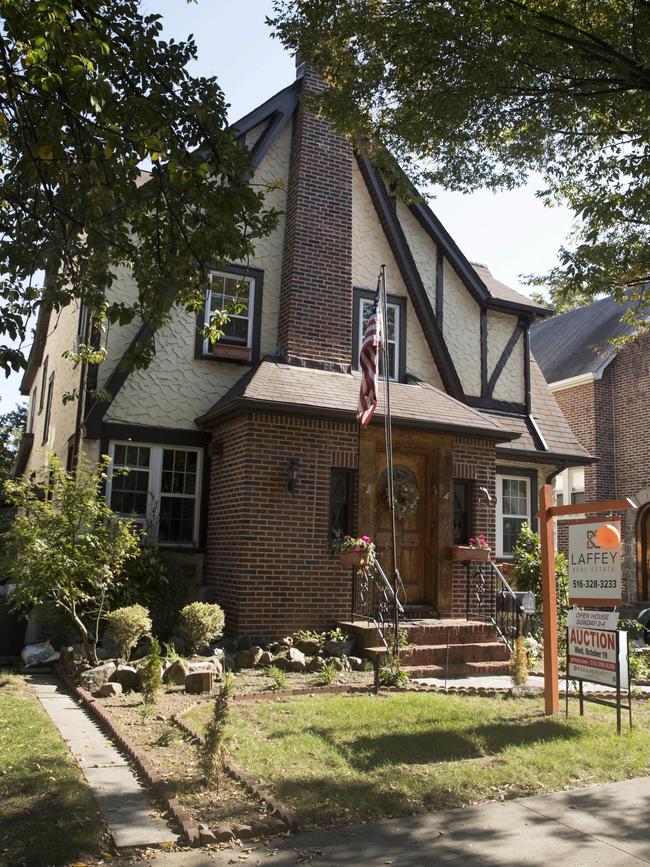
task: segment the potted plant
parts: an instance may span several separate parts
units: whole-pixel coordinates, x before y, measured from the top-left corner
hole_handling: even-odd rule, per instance
[[[375,546],[369,536],[355,536],[345,535],[336,545],[336,549],[339,557],[339,561],[344,565],[357,567],[371,565],[374,560],[375,552]]]
[[[452,560],[464,562],[470,561],[479,562],[488,562],[491,557],[491,550],[484,534],[481,534],[477,537],[471,537],[468,541],[468,545],[455,545],[451,547]]]

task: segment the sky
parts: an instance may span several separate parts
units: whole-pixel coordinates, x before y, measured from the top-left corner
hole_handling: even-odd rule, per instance
[[[190,69],[194,74],[215,75],[230,104],[229,119],[235,121],[290,83],[295,77],[295,62],[277,39],[273,39],[264,17],[272,12],[272,0],[200,0],[196,3],[188,3],[184,0],[147,0],[141,4],[144,11],[163,15],[165,37],[184,38],[193,33],[199,56]],[[520,279],[521,275],[546,273],[555,263],[557,252],[571,227],[570,212],[561,208],[547,209],[534,196],[535,185],[531,184],[514,191],[496,194],[485,190],[468,195],[441,191],[430,203],[435,213],[469,259],[487,265],[497,279],[524,292],[528,291]],[[21,376],[13,374],[9,379],[0,379],[0,412],[9,411],[20,398],[19,387]]]

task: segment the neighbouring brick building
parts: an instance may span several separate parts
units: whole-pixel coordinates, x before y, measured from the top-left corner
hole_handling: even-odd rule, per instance
[[[650,337],[645,335],[620,347],[610,341],[631,334],[631,329],[621,319],[626,307],[607,298],[536,324],[531,333],[532,350],[572,430],[586,451],[599,458],[598,462],[582,467],[567,468],[554,479],[554,494],[557,502],[564,503],[629,496],[634,498],[640,507],[636,513],[628,511],[622,528],[624,549],[623,582],[624,601],[629,611],[637,611],[650,605],[650,440],[647,433],[650,423]],[[563,548],[567,543],[567,524],[558,523],[558,542]]]
[[[259,242],[250,261],[215,270],[206,291],[206,315],[234,295],[245,296],[244,311],[231,318],[225,337],[213,346],[202,339],[201,321],[178,309],[156,335],[157,352],[149,368],[126,373],[119,360],[148,333],[144,323],[110,331],[106,359],[95,372],[96,387],[110,393],[110,402],[84,401],[79,417],[60,401],[76,374],[60,356],[79,332],[79,311],[64,309],[50,334],[48,313],[42,310],[23,386],[32,408],[19,462],[20,472],[40,472],[50,449],[74,463],[78,449],[93,458],[108,452],[115,466],[129,471],[109,478],[106,495],[115,510],[145,525],[150,535],[186,561],[195,584],[204,583],[225,608],[229,633],[274,636],[297,628],[327,628],[352,612],[353,577],[339,562],[331,544],[336,533],[357,530],[375,537],[382,561],[390,555],[382,403],[367,431],[356,423],[359,343],[382,263],[388,274],[388,341],[396,466],[417,488],[417,506],[398,523],[398,559],[410,609],[457,617],[465,614],[464,566],[451,560],[451,546],[484,532],[498,559],[507,559],[522,521],[535,522],[538,488],[556,468],[588,464],[590,455],[573,434],[529,351],[530,326],[548,311],[496,280],[485,266],[470,263],[424,202],[395,200],[365,152],[355,150],[301,104],[301,94],[321,88],[321,79],[301,67],[296,81],[233,125],[243,144],[254,149],[254,183],[273,184],[267,201],[283,213],[275,233]],[[115,297],[133,298],[134,283],[125,269],[110,290]]]

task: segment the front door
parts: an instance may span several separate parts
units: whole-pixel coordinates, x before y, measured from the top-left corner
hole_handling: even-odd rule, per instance
[[[393,433],[393,459],[396,490],[396,522],[397,564],[405,590],[407,604],[420,605],[425,604],[439,609],[447,607],[447,598],[450,594],[451,568],[448,549],[452,542],[452,438],[397,428]],[[381,565],[388,578],[392,579],[393,565],[392,539],[387,489],[386,456],[383,426],[371,427],[361,433],[359,473],[359,531],[374,537]]]
[[[638,580],[638,591],[640,600],[646,600],[650,599],[650,506],[646,506],[640,513],[637,520],[637,558]]]

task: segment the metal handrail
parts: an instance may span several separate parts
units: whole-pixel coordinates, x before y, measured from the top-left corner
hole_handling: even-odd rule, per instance
[[[375,558],[375,566],[393,602],[397,604],[398,611],[400,614],[404,614],[404,609],[396,596],[395,591],[384,572],[378,560]]]
[[[495,590],[495,611],[493,623],[499,635],[509,648],[513,648],[515,640],[519,637],[521,620],[524,615],[524,610],[522,605],[503,574],[495,562],[490,561],[490,565],[500,584],[500,588]],[[507,616],[499,620],[499,607],[497,603],[497,594],[505,595],[509,604],[511,619],[510,625],[507,622]],[[508,635],[509,631],[511,635],[511,640]],[[505,611],[503,606],[500,611]]]
[[[519,637],[524,609],[517,596],[494,561],[482,562],[468,562],[466,569],[466,619],[476,617],[490,623],[495,627],[498,637],[512,650],[515,640]]]

